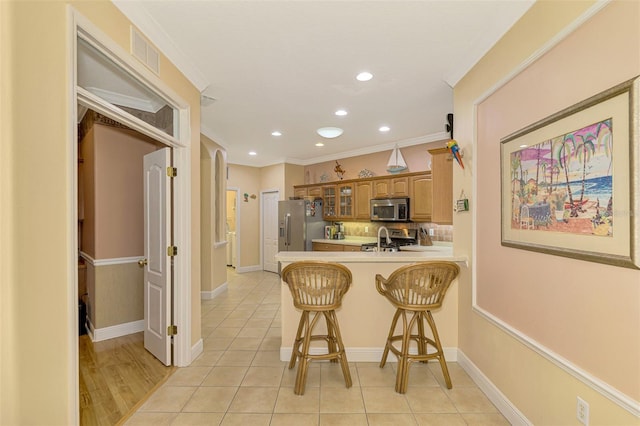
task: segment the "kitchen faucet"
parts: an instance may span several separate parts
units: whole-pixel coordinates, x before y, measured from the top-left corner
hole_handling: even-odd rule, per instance
[[[390,240],[388,229],[384,226],[380,226],[378,230],[377,239],[377,250],[379,253],[381,248],[380,245],[380,241],[381,231],[384,230],[386,235],[386,242],[387,244],[391,244],[391,238]]]

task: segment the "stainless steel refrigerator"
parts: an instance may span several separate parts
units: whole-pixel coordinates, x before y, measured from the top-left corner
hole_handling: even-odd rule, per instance
[[[327,223],[323,220],[322,213],[322,200],[289,200],[279,202],[278,209],[279,232],[278,235],[279,240],[278,245],[279,251],[312,251],[312,239],[320,239],[324,238],[324,230]]]

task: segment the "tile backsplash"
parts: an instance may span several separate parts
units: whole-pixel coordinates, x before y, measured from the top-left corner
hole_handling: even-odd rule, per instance
[[[345,233],[347,237],[351,236],[368,237],[377,237],[378,228],[381,226],[385,226],[389,229],[398,229],[403,228],[414,229],[418,229],[421,227],[425,229],[434,229],[434,235],[431,237],[433,241],[453,242],[453,225],[441,225],[434,223],[389,223],[367,222],[343,222],[345,229]],[[365,233],[365,227],[369,228]]]

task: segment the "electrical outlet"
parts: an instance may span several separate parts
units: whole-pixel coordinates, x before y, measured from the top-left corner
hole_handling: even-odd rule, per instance
[[[367,233],[369,232],[369,227],[367,226],[364,227],[364,232]]]
[[[429,236],[434,236],[435,234],[435,232],[433,228],[429,228],[429,231],[428,229]]]
[[[586,426],[588,426],[589,422],[589,407],[588,403],[579,397],[577,397],[577,403],[576,416],[579,421]]]

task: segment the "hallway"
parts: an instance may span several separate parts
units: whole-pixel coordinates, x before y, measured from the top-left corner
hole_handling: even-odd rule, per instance
[[[202,334],[204,338],[204,352],[188,367],[179,369],[126,421],[125,425],[303,425],[509,425],[506,420],[455,361],[449,367],[454,389],[446,390],[438,363],[412,365],[410,388],[405,395],[395,394],[395,362],[380,370],[377,363],[351,363],[352,388],[346,389],[338,363],[311,363],[305,394],[297,397],[293,392],[296,369],[288,370],[286,362],[279,361],[280,335],[280,283],[278,275],[266,272],[238,274],[228,268],[228,290],[215,299],[202,301]]]

